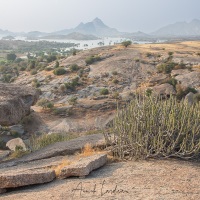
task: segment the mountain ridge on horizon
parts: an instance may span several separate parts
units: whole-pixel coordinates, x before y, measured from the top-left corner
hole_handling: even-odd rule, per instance
[[[89,22],[85,23],[81,22],[74,28],[68,29],[64,29],[62,30],[49,33],[42,32],[38,31],[31,31],[27,33],[22,32],[20,33],[15,33],[8,30],[4,30],[0,29],[0,35],[6,36],[10,35],[12,36],[16,36],[37,37],[41,37],[53,35],[66,35],[74,33],[78,33],[86,35],[92,35],[98,37],[123,37],[123,36],[132,38],[136,37],[137,38],[147,37],[145,38],[154,37],[169,37],[190,36],[200,36],[200,20],[198,19],[193,19],[192,21],[188,22],[178,22],[164,26],[157,30],[149,34],[140,31],[131,33],[123,32],[121,32],[114,28],[111,28],[105,24],[102,20],[97,17],[96,18]]]

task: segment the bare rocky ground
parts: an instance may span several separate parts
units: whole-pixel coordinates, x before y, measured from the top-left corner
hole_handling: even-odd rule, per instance
[[[24,134],[18,125],[17,130],[21,132],[21,137],[27,139],[33,134],[42,132],[46,133],[73,132],[76,136],[84,135],[86,131],[103,128],[111,121],[115,114],[117,103],[123,105],[131,100],[135,93],[144,91],[151,88],[154,93],[167,95],[171,93],[176,94],[176,88],[167,82],[169,78],[175,78],[182,86],[194,88],[199,92],[200,88],[200,56],[198,55],[200,46],[200,42],[180,42],[182,43],[162,44],[148,44],[142,45],[134,44],[127,48],[120,46],[116,46],[104,47],[81,52],[76,55],[59,61],[61,65],[69,72],[65,75],[59,76],[54,75],[52,70],[39,72],[35,75],[32,75],[28,72],[22,72],[15,82],[15,84],[32,86],[36,78],[39,83],[42,94],[39,98],[45,98],[53,102],[56,109],[65,110],[57,115],[48,110],[43,110],[37,105],[32,107],[33,110],[28,117],[28,122],[24,124],[25,130]],[[53,181],[44,185],[37,185],[27,186],[15,189],[7,189],[7,193],[1,194],[0,199],[92,199],[125,199],[129,200],[136,199],[196,199],[200,199],[199,178],[199,163],[191,162],[184,162],[180,160],[164,160],[136,161],[109,163],[103,167],[93,172],[88,176],[84,178],[68,178],[63,180],[55,179],[55,174],[52,168],[58,165],[65,159],[72,161],[74,160],[74,153],[81,150],[88,143],[100,147],[104,144],[103,135],[97,134],[78,138],[74,140],[53,144],[33,153],[26,155],[21,158],[9,161],[5,161],[5,157],[11,152],[1,150],[0,155],[1,164],[0,162],[0,180],[13,182],[19,185],[27,185],[35,183],[42,183]],[[186,67],[185,69],[174,69],[171,73],[167,74],[157,72],[156,66],[163,63],[168,57],[168,52],[173,52],[173,61],[179,64],[184,63]],[[74,91],[65,90],[61,92],[60,88],[62,84],[69,82],[78,75],[78,73],[69,71],[72,64],[77,64],[84,72],[83,77],[80,77],[80,83]],[[0,127],[1,131],[1,137],[5,137],[5,141],[12,139],[11,133],[15,133],[17,127]],[[103,59],[88,66],[85,65],[85,59],[92,55],[97,55]],[[71,106],[68,101],[72,97],[77,97],[77,104]],[[103,88],[108,89],[109,95],[100,95],[99,91]],[[49,67],[53,67],[56,63],[51,63]],[[118,80],[115,84],[113,80]],[[3,188],[4,181],[1,183]],[[48,174],[51,174],[50,179]]]
[[[199,163],[191,163],[182,161],[170,160],[152,160],[150,161],[137,161],[122,162],[109,164],[93,172],[87,178],[78,178],[58,180],[48,184],[21,188],[20,190],[8,191],[8,193],[0,196],[0,199],[5,200],[19,199],[20,200],[38,200],[43,199],[62,200],[85,199],[90,199],[123,200],[143,199],[148,200],[177,200],[181,199],[186,200],[195,200],[200,198],[199,177],[200,168]]]
[[[45,132],[82,131],[103,128],[112,119],[117,105],[116,100],[120,104],[124,104],[133,98],[131,95],[145,90],[149,88],[160,94],[176,93],[173,87],[165,84],[169,79],[174,77],[182,86],[194,88],[200,91],[200,59],[199,52],[200,42],[185,42],[166,44],[134,44],[126,48],[119,45],[106,47],[102,47],[80,52],[73,56],[59,60],[60,66],[67,70],[67,74],[59,76],[53,75],[54,62],[50,64],[51,71],[39,71],[36,75],[32,75],[28,72],[21,72],[15,83],[21,85],[33,85],[34,79],[40,83],[39,89],[43,92],[40,98],[45,98],[54,102],[55,108],[64,111],[57,115],[43,112],[40,107],[36,106],[32,107],[35,112],[33,114],[32,124],[28,124],[27,128],[29,132]],[[173,56],[172,61],[179,64],[184,63],[187,69],[175,69],[169,74],[157,73],[157,65],[162,64],[169,57],[168,52],[173,52]],[[77,64],[83,70],[83,74],[79,80],[79,84],[74,91],[66,90],[60,92],[60,88],[63,84],[71,82],[79,73],[70,71],[71,64]],[[103,59],[90,65],[86,65],[85,60],[92,55],[98,55]],[[69,105],[69,100],[73,97],[77,97],[77,105]],[[99,95],[102,88],[108,89],[109,95]]]

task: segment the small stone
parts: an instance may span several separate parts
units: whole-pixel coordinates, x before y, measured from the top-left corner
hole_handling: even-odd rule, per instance
[[[6,147],[8,147],[11,151],[15,151],[16,147],[19,146],[23,148],[23,150],[26,150],[26,146],[22,139],[20,138],[17,138],[13,139],[9,141],[6,143]]]

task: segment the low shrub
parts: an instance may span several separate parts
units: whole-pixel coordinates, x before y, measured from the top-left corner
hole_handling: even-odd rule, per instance
[[[52,109],[54,107],[54,103],[51,101],[47,99],[43,99],[45,98],[41,99],[37,102],[37,105],[42,107],[44,109]]]
[[[33,75],[37,74],[37,70],[36,69],[32,69],[34,70],[31,70],[30,74]]]
[[[105,88],[102,88],[100,91],[100,95],[108,95],[109,94],[109,90]]]
[[[74,89],[80,84],[79,81],[79,77],[77,77],[73,79],[72,78],[71,82],[69,82],[65,83],[65,85],[66,89],[72,90],[76,90]]]
[[[175,78],[171,78],[166,82],[170,84],[175,88],[176,87],[177,81]]]
[[[112,75],[118,75],[118,72],[116,71],[112,71]]]
[[[91,56],[87,58],[86,59],[85,61],[87,65],[93,64],[93,63],[101,60],[101,57],[97,55],[93,56]]]
[[[74,64],[70,66],[70,70],[73,72],[78,71],[79,70],[79,66],[76,64]]]
[[[56,75],[62,75],[66,74],[66,70],[62,67],[57,67],[59,68],[54,69],[53,73]]]
[[[174,68],[176,65],[176,63],[171,62],[165,63],[164,63],[157,66],[157,69],[159,73],[163,72],[161,73],[167,73],[165,74],[171,73],[171,72]]]
[[[72,96],[69,100],[68,98],[68,102],[70,105],[74,105],[77,104],[77,100],[78,98],[73,96],[73,98]]]
[[[114,79],[111,81],[115,84],[118,84],[119,82],[119,80],[118,79]]]
[[[177,94],[176,93],[177,99],[181,100],[183,98],[190,92],[194,93],[195,95],[197,92],[197,90],[193,88],[187,87],[183,87],[181,84],[177,84],[176,86],[176,90]]]

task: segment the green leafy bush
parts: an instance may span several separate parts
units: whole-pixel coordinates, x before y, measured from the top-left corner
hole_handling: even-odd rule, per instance
[[[117,115],[113,121],[109,132],[105,133],[105,137],[108,143],[113,144],[113,153],[123,159],[128,158],[145,159],[155,157],[176,157],[186,159],[198,157],[200,152],[200,102],[191,106],[183,101],[179,102],[176,98],[171,96],[168,100],[164,100],[158,97],[137,97],[125,108],[118,111]],[[114,137],[109,137],[112,133]]]
[[[105,88],[102,88],[100,91],[100,95],[105,95],[109,94],[109,90]]]
[[[66,71],[63,67],[59,67],[57,68],[52,72],[56,75],[62,75],[66,73]]]
[[[79,70],[79,66],[76,64],[74,64],[70,66],[70,70],[73,72],[78,71]]]

